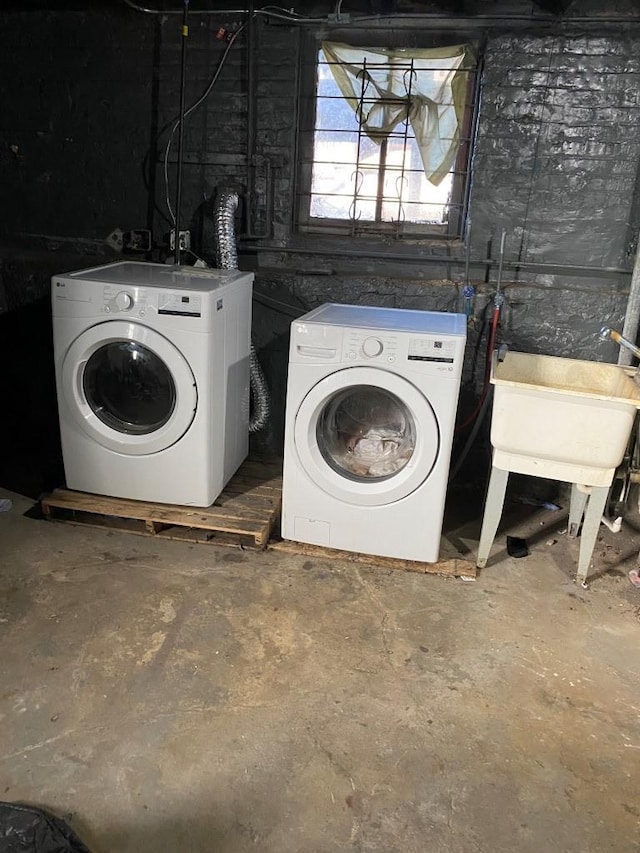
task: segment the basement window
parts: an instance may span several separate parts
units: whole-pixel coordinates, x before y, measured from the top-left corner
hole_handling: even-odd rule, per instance
[[[425,48],[381,48],[359,47],[339,42],[323,42],[317,54],[313,110],[308,110],[307,126],[302,135],[298,220],[300,231],[345,234],[352,236],[383,235],[394,237],[460,236],[463,228],[467,197],[476,70],[476,54],[470,44]]]

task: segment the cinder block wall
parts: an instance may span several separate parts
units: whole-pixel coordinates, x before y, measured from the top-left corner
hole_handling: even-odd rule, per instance
[[[0,59],[3,86],[0,154],[3,182],[0,240],[11,245],[21,233],[103,239],[118,225],[125,229],[146,223],[148,195],[143,174],[143,163],[154,125],[152,87],[155,28],[117,3],[107,12],[0,12],[3,43]]]
[[[615,360],[614,345],[599,343],[597,333],[602,324],[621,326],[638,231],[637,178],[640,151],[639,72],[640,29],[635,37],[622,27],[598,36],[490,34],[486,47],[471,204],[471,258],[494,260],[491,265],[473,263],[470,274],[480,287],[475,309],[481,318],[494,292],[501,232],[506,231],[504,282],[507,298],[500,338],[514,348],[567,356]],[[455,310],[461,307],[460,285],[464,274],[462,245],[437,242],[407,248],[383,239],[361,251],[357,240],[301,237],[294,230],[297,101],[300,72],[312,59],[299,28],[258,22],[254,29],[257,87],[254,184],[258,190],[239,227],[270,235],[264,241],[244,242],[243,264],[257,264],[257,290],[304,310],[328,300],[438,310]],[[258,303],[254,311],[254,330],[276,399],[275,437],[281,435],[281,403],[285,388],[289,317]],[[247,127],[225,119],[226,87],[241,74],[238,65],[224,68],[208,109],[220,118],[208,137],[208,151],[242,150]],[[229,176],[222,167],[214,167],[207,173],[206,194],[235,178],[245,189],[248,174]],[[469,398],[475,394],[473,366],[469,358],[464,374]],[[273,197],[265,210],[266,162],[271,164]],[[470,329],[470,357],[482,325]],[[433,263],[432,257],[450,256],[452,263]],[[212,251],[204,239],[202,251],[209,257]]]
[[[637,173],[640,160],[640,28],[619,27],[581,35],[489,33],[486,47],[472,197],[471,275],[480,288],[476,306],[480,318],[493,295],[501,231],[507,231],[504,278],[507,298],[500,337],[513,348],[614,361],[616,348],[596,340],[601,323],[621,326],[638,231]],[[163,164],[167,135],[179,107],[180,23],[179,16],[146,16],[116,3],[106,11],[62,12],[0,12],[4,32],[12,32],[0,59],[5,87],[0,153],[5,182],[0,230],[4,247],[29,247],[29,294],[46,295],[52,251],[66,250],[117,259],[100,241],[115,228],[150,227],[159,242],[168,231]],[[459,308],[464,249],[460,244],[429,243],[407,247],[381,240],[365,248],[376,257],[361,254],[358,242],[333,238],[302,238],[294,233],[297,120],[301,70],[314,61],[300,28],[256,20],[251,27],[253,66],[248,66],[247,26],[232,47],[209,97],[189,116],[185,129],[183,222],[192,228],[197,252],[213,259],[212,199],[220,188],[232,186],[240,192],[241,265],[256,269],[256,290],[271,301],[254,304],[254,333],[274,396],[274,419],[270,447],[281,443],[290,316],[328,300],[442,310]],[[244,19],[216,15],[191,19],[186,100],[188,106],[203,95],[228,43],[216,35],[222,26],[232,33]],[[10,264],[0,287],[0,309],[21,301],[25,285]],[[474,397],[472,362],[480,324],[470,331],[465,400]],[[169,198],[174,203],[176,137],[169,153]]]

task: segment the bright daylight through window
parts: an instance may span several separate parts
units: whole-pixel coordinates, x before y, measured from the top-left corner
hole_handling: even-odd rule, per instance
[[[315,119],[311,162],[307,170],[309,188],[303,224],[353,233],[386,232],[397,235],[438,233],[455,235],[460,230],[464,210],[475,63],[474,51],[467,45],[432,48],[393,49],[355,47],[340,43],[324,42],[318,52]]]

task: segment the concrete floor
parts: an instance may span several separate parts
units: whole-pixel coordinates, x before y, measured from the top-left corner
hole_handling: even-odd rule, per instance
[[[533,554],[524,560],[510,559],[500,549],[476,582],[401,573],[324,560],[168,542],[23,518],[31,502],[14,495],[14,510],[0,515],[0,631],[2,635],[0,799],[38,804],[65,816],[94,853],[171,853],[189,851],[288,853],[350,851],[377,853],[530,853],[640,850],[640,655],[640,593],[625,575],[639,545],[636,537],[604,535],[595,558],[608,567],[585,592],[570,579],[577,548],[559,532],[564,520],[526,507]]]

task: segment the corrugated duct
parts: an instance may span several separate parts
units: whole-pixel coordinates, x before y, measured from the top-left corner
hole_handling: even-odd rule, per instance
[[[238,269],[238,263],[234,219],[238,204],[238,195],[235,191],[223,190],[219,194],[214,213],[216,240],[216,260],[218,268],[225,269]],[[252,342],[250,353],[250,373],[252,401],[253,405],[249,423],[249,433],[255,433],[265,428],[269,422],[270,414],[270,396],[268,386]]]

